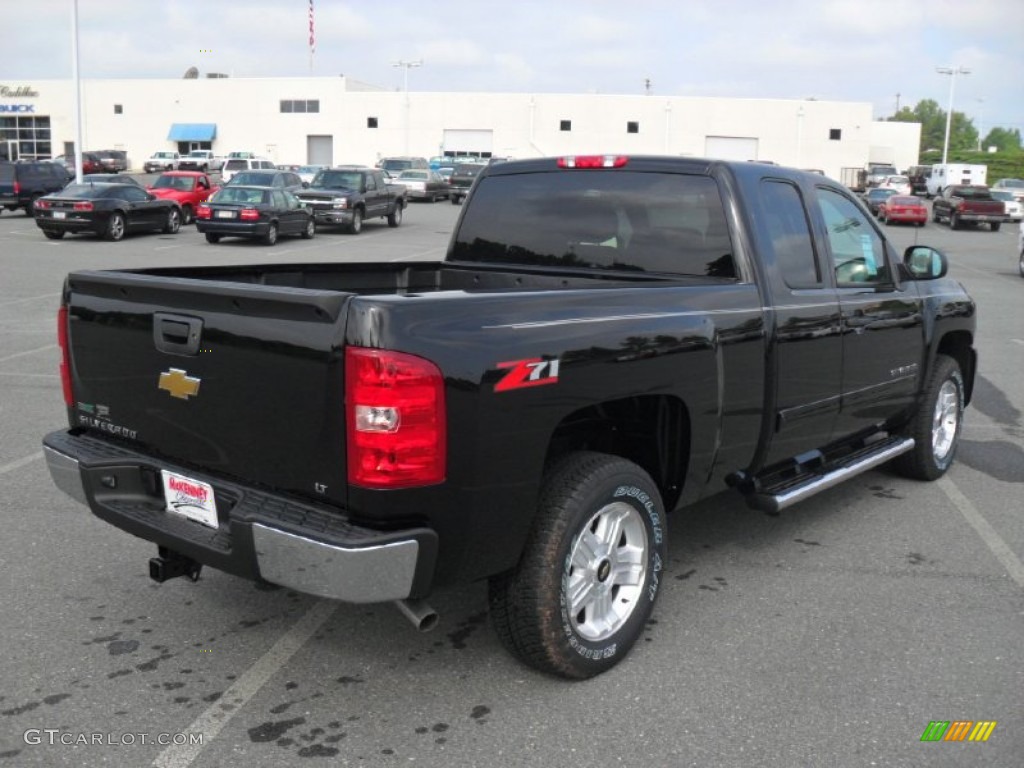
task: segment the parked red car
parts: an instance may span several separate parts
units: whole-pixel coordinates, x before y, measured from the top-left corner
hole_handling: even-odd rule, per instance
[[[165,199],[172,199],[178,202],[182,212],[182,224],[188,224],[194,222],[195,212],[199,205],[220,188],[215,186],[206,173],[189,171],[168,171],[158,177],[151,186],[147,188],[154,196]]]
[[[928,210],[923,200],[917,196],[895,195],[883,200],[878,209],[878,217],[880,221],[886,224],[901,222],[910,223],[920,226],[924,226],[928,217]]]

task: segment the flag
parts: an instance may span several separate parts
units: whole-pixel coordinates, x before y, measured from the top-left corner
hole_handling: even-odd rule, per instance
[[[309,45],[311,54],[315,52],[315,36],[314,13],[314,0],[309,0]]]

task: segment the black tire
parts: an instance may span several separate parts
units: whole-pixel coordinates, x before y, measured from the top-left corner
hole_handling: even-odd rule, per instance
[[[363,218],[362,209],[358,208],[354,208],[352,221],[348,226],[347,231],[351,234],[355,235],[360,233],[362,229]]]
[[[184,225],[188,225],[194,223],[194,212],[192,207],[189,203],[182,206],[181,213],[181,223]]]
[[[958,215],[955,211],[951,211],[949,215],[949,223],[950,229],[954,230],[958,230],[962,227]]]
[[[1024,277],[1024,249],[1022,249],[1019,255],[1018,267],[1021,277]]]
[[[990,222],[990,230],[993,232],[997,232],[1000,230],[1001,224],[1000,222]]]
[[[880,220],[884,225],[889,226],[890,222],[886,213],[880,213],[880,217],[879,215]]]
[[[460,202],[460,197],[456,195],[452,195],[450,198],[452,205],[458,205]]]
[[[62,239],[66,233],[64,231],[56,230],[50,230],[44,229],[43,231],[44,235],[47,239],[56,240]]]
[[[30,217],[35,217],[35,202],[41,195],[37,194],[33,194],[29,202],[25,205],[24,210],[26,215]]]
[[[119,241],[123,239],[126,233],[126,222],[123,214],[115,211],[110,216],[104,234],[105,239],[112,241]]]
[[[401,225],[403,217],[403,210],[404,206],[399,202],[396,202],[393,212],[387,216],[387,220],[388,226],[394,228]]]
[[[507,650],[525,664],[550,674],[571,679],[587,679],[611,668],[623,658],[642,633],[659,591],[667,548],[665,515],[659,490],[645,471],[628,460],[600,453],[577,452],[557,462],[545,476],[536,517],[519,563],[513,571],[491,578],[489,592],[490,610],[496,633]]]
[[[165,219],[165,222],[161,230],[165,234],[175,234],[179,232],[181,225],[181,212],[175,207],[169,210]]]
[[[271,246],[275,245],[278,239],[278,226],[276,222],[271,222],[267,231],[262,238],[263,245]]]
[[[221,238],[221,234],[206,232],[205,237],[206,241],[211,244],[217,244]]]
[[[937,209],[933,205],[933,209],[932,218],[933,222],[940,224],[941,218]]]
[[[315,235],[316,228],[315,221],[312,216],[310,216],[301,234],[302,239],[312,239]]]
[[[908,426],[906,434],[914,438],[916,444],[913,450],[896,458],[893,463],[897,471],[907,477],[920,480],[934,480],[944,475],[953,462],[962,429],[965,391],[962,373],[956,360],[946,355],[938,354],[912,421]]]

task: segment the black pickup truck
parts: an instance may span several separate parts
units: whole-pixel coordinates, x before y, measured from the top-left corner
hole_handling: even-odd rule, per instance
[[[390,227],[400,226],[407,200],[403,186],[388,184],[381,170],[361,166],[340,166],[320,170],[306,189],[296,191],[296,196],[312,209],[317,226],[342,226],[351,234],[361,233],[363,221],[370,218],[386,218]]]
[[[184,267],[74,272],[67,276],[59,316],[60,370],[70,426],[45,436],[45,454],[55,484],[111,524],[159,545],[149,571],[156,580],[198,573],[201,564],[346,602],[393,601],[422,628],[438,620],[424,600],[439,585],[486,578],[496,634],[514,655],[538,669],[573,679],[593,676],[618,662],[641,634],[666,573],[667,513],[729,488],[769,514],[890,460],[905,475],[926,480],[942,476],[953,460],[975,375],[975,306],[936,249],[914,245],[899,255],[852,194],[829,178],[774,166],[675,158],[602,156],[514,161],[486,167],[464,206],[443,262]]]

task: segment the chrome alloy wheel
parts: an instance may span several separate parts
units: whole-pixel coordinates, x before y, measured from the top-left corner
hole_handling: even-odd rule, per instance
[[[564,594],[573,628],[588,641],[599,642],[611,636],[628,620],[641,598],[648,560],[648,539],[644,524],[636,508],[620,501],[603,506],[588,522],[572,545]]]
[[[960,402],[958,389],[954,381],[946,380],[942,385],[936,399],[932,427],[932,448],[934,457],[937,462],[943,461],[955,445],[960,421]]]

